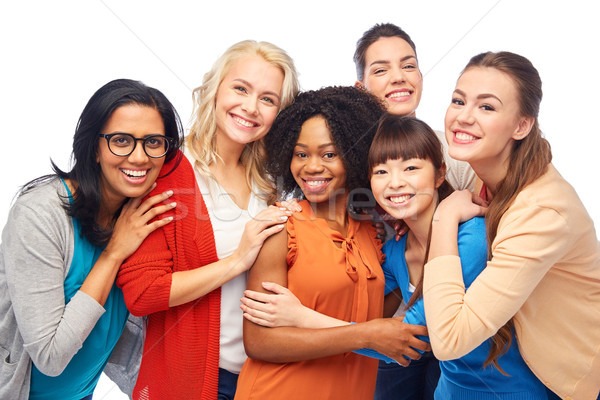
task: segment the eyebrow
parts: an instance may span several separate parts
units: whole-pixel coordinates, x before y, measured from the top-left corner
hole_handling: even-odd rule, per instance
[[[237,78],[232,81],[234,82],[240,82],[247,86],[251,88],[253,88],[253,85],[249,82],[241,78]],[[280,100],[280,98],[279,94],[276,93],[271,91],[266,91],[262,93],[265,94],[271,95],[275,97]]]
[[[319,149],[322,148],[330,146],[334,146],[335,148],[335,144],[333,143],[326,143],[318,146]],[[299,146],[304,148],[308,148],[309,146],[305,144],[300,143],[296,143],[296,146]]]
[[[370,67],[377,64],[389,64],[392,62],[389,60],[375,60],[368,66]],[[413,58],[416,60],[416,56],[412,55],[408,55],[400,59],[400,62],[403,62]]]
[[[490,93],[482,93],[477,96],[477,99],[482,99],[493,98],[500,102],[503,106],[503,102],[495,95]],[[456,93],[464,97],[466,97],[466,93],[461,90],[457,88],[457,89],[454,90],[454,93]]]

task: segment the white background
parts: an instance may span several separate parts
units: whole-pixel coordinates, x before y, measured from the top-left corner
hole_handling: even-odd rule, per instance
[[[4,1],[0,6],[0,161],[1,180],[0,201],[0,226],[4,225],[10,204],[19,186],[36,177],[50,172],[50,157],[63,169],[68,169],[72,137],[80,113],[94,91],[110,80],[118,78],[137,79],[164,92],[178,110],[187,129],[192,106],[191,91],[201,83],[203,75],[222,52],[232,43],[245,39],[268,40],[285,49],[295,60],[303,90],[332,85],[352,85],[356,78],[352,60],[356,39],[376,22],[392,22],[406,30],[416,44],[420,67],[424,76],[424,92],[417,115],[436,129],[443,129],[443,117],[458,75],[471,56],[483,51],[512,51],[528,57],[538,69],[543,80],[544,97],[539,118],[541,127],[552,146],[555,164],[564,177],[575,187],[595,222],[600,223],[600,204],[597,200],[596,160],[600,142],[597,118],[600,92],[598,44],[600,40],[597,8],[592,1],[574,0],[568,2],[508,0],[446,1],[410,1],[395,0],[361,1],[199,1],[113,0],[41,1]],[[102,380],[96,393],[95,399],[119,398],[118,391]]]

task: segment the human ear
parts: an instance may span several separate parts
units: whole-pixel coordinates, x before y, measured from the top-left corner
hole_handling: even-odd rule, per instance
[[[512,138],[515,140],[521,140],[525,138],[530,132],[532,128],[535,121],[535,117],[521,117],[517,128],[513,134]]]
[[[362,82],[357,80],[354,85],[357,89],[365,90],[365,88]]]
[[[439,169],[436,174],[435,183],[435,188],[437,189],[441,186],[445,179],[447,168],[445,163],[442,163],[441,167]]]

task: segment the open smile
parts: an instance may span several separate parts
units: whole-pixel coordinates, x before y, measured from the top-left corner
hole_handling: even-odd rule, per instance
[[[242,127],[247,128],[254,128],[259,126],[261,125],[255,122],[244,118],[238,115],[234,114],[230,114],[234,122]]]
[[[149,169],[127,169],[121,168],[120,170],[123,174],[128,182],[135,183],[141,183],[145,181],[146,180]]]

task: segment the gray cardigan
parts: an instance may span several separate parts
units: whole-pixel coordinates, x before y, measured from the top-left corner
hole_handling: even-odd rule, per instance
[[[58,178],[33,189],[19,197],[10,211],[0,246],[0,355],[2,359],[0,366],[0,398],[28,399],[32,360],[41,372],[50,376],[58,376],[77,352],[105,310],[100,304],[83,292],[78,291],[65,306],[63,284],[73,257],[74,247],[74,233],[72,220],[62,207],[62,200],[67,194],[63,184]],[[131,332],[129,323],[126,332],[133,333],[132,343],[138,342],[137,347],[141,345],[140,330]],[[121,362],[127,357],[120,356]]]

